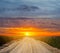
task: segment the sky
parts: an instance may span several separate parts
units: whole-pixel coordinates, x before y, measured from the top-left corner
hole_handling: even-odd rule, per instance
[[[43,17],[54,18],[59,18],[60,16],[60,0],[0,0],[0,17],[26,17],[24,16],[29,17],[31,16],[32,17],[38,17],[45,18]]]

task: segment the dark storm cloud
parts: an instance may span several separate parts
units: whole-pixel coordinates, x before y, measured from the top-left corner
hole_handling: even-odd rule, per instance
[[[42,16],[40,17],[45,16],[46,16],[50,17],[48,16],[53,17],[60,17],[60,1],[58,0],[0,0],[0,18],[1,16],[8,17],[12,16],[10,17],[15,16],[13,17],[18,16],[16,17],[23,16]]]

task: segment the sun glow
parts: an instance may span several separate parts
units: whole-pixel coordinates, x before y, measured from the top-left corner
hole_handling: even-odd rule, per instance
[[[19,33],[22,34],[24,36],[33,36],[34,34],[34,32],[23,32]]]
[[[25,32],[25,34],[26,36],[30,36],[31,35],[30,32]]]

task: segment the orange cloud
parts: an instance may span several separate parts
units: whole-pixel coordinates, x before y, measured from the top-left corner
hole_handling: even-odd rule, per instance
[[[46,29],[35,28],[29,27],[25,28],[21,27],[22,28],[0,28],[0,37],[1,35],[8,36],[22,36],[24,35],[20,33],[30,32],[28,33],[32,34],[30,33],[34,34],[31,36],[60,36],[60,31],[55,31],[57,32],[52,31],[54,32],[48,31],[44,30]]]

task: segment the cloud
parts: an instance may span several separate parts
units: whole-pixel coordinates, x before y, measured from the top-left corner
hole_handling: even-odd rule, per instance
[[[40,16],[48,16],[49,15],[49,16],[52,16],[53,15],[54,17],[57,16],[59,17],[60,14],[60,1],[58,0],[56,1],[56,0],[0,0],[0,16],[4,15],[3,16],[7,16],[7,13],[9,16],[12,16],[12,15],[15,16],[15,15],[18,16],[19,14],[20,16],[35,16],[36,15],[36,16],[39,16],[40,15]],[[25,6],[26,9],[22,9],[22,7],[24,8],[23,5],[27,5]],[[38,8],[38,9],[35,9],[35,8]],[[27,10],[30,10],[30,11],[27,11]],[[26,6],[28,7],[26,8]],[[34,9],[33,7],[35,7]],[[17,8],[19,8],[18,10]],[[32,6],[34,6],[32,7]],[[23,12],[23,11],[25,11]],[[54,16],[54,15],[56,15]],[[2,6],[1,5],[2,5]],[[22,5],[22,6],[21,6]],[[30,7],[31,6],[31,7]],[[32,7],[32,8],[31,8]],[[21,10],[22,9],[22,10]],[[35,10],[35,11],[34,10]],[[16,15],[17,14],[17,15]]]

